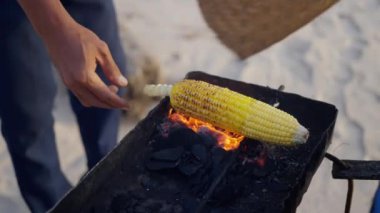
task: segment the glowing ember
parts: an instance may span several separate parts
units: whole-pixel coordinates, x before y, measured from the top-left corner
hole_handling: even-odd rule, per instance
[[[180,113],[176,112],[172,109],[170,109],[168,116],[169,119],[174,122],[178,122],[181,123],[194,131],[198,133],[207,131],[207,133],[212,135],[213,137],[217,139],[218,145],[226,151],[233,150],[237,149],[244,138],[244,136],[216,127],[209,123],[190,117]]]

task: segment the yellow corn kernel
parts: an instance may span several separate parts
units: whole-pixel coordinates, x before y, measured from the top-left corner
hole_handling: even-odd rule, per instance
[[[280,145],[292,145],[305,143],[308,139],[309,133],[307,129],[298,123],[294,117],[287,113],[258,100],[230,90],[226,88],[221,87],[201,81],[193,80],[185,80],[172,85],[149,85],[144,89],[146,94],[151,96],[164,95],[170,95],[170,103],[175,110],[198,119],[208,122],[218,127],[241,134],[249,138]]]

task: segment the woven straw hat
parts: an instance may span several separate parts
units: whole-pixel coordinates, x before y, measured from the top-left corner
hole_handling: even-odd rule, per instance
[[[295,31],[313,19],[339,0],[199,0],[199,5],[208,25],[215,31],[221,41],[228,47],[237,53],[241,58],[245,58],[264,49],[269,46],[284,38],[291,33]]]

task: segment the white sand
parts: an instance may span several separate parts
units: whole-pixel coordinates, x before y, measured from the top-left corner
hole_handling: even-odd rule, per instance
[[[380,2],[376,0],[357,1],[353,0],[343,0],[326,13],[282,42],[275,45],[269,49],[244,61],[239,60],[215,38],[214,34],[205,24],[195,1],[155,0],[116,0],[122,36],[130,61],[130,67],[137,71],[142,65],[142,57],[150,57],[162,70],[162,81],[168,83],[180,80],[189,70],[200,70],[215,74],[248,82],[276,87],[282,84],[286,86],[285,90],[334,104],[340,109],[332,144],[328,152],[345,159],[380,160],[380,132],[378,126],[380,119],[380,90],[377,84],[380,79],[380,30]],[[85,161],[80,143],[78,130],[68,106],[67,97],[62,89],[57,97],[57,102],[55,111],[58,146],[63,169],[72,183],[76,183],[85,168]],[[346,181],[333,180],[331,176],[331,163],[325,159],[313,179],[311,185],[297,212],[343,212],[346,189]],[[0,212],[28,212],[18,191],[11,162],[4,143],[0,141]],[[377,185],[377,181],[355,181],[355,187],[352,212],[368,212],[372,196]],[[120,135],[124,135],[134,124],[124,120]]]

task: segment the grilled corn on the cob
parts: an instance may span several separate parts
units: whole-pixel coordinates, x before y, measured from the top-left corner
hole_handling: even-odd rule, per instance
[[[144,92],[148,95],[153,96],[170,96],[170,102],[173,108],[178,111],[193,117],[210,123],[214,125],[243,135],[249,138],[255,139],[278,145],[292,145],[305,143],[308,139],[309,133],[307,129],[298,123],[294,117],[287,113],[258,100],[224,88],[201,81],[193,80],[185,80],[172,85],[148,85],[144,88]]]

